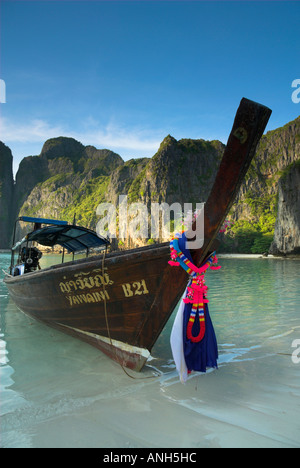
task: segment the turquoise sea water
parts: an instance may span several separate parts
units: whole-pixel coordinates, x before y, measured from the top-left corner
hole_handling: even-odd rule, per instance
[[[0,254],[0,447],[7,448],[71,447],[148,448],[264,447],[300,447],[300,364],[295,346],[300,347],[300,260],[247,258],[220,258],[222,270],[207,273],[207,283],[209,287],[210,311],[217,336],[220,354],[219,369],[203,374],[192,374],[185,386],[181,384],[175,370],[169,340],[174,314],[153,349],[152,358],[142,373],[130,379],[119,366],[97,350],[88,345],[38,323],[21,313],[12,302],[4,285],[2,269],[8,269],[9,254]],[[46,262],[53,261],[53,257],[47,257]],[[149,379],[155,372],[159,375]]]

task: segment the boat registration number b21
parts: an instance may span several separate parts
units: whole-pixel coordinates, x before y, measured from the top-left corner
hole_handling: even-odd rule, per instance
[[[149,294],[148,288],[147,288],[145,280],[143,279],[144,280],[134,282],[132,283],[128,283],[122,284],[122,286],[125,297],[131,297],[137,295],[142,295]]]

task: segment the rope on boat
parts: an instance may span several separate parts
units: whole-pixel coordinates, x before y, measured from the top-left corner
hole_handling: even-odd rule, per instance
[[[6,276],[11,277],[12,277],[12,275],[8,273],[3,269],[2,270],[2,271]]]
[[[119,363],[125,374],[132,379],[137,380],[151,379],[155,379],[159,377],[159,375],[149,376],[137,377],[132,375],[128,372],[120,361],[120,358],[118,357],[116,348],[113,344],[110,332],[109,324],[108,320],[107,305],[105,282],[104,281],[102,282],[104,297],[104,307],[105,317],[107,332],[110,342],[111,346],[115,353],[116,362]],[[106,254],[106,249],[103,254],[102,263],[102,276],[104,279],[104,275],[105,271],[104,266]]]

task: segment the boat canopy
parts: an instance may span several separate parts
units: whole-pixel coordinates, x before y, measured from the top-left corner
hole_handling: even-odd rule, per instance
[[[104,248],[111,242],[103,237],[100,237],[93,231],[83,227],[72,225],[57,225],[57,220],[55,225],[45,226],[45,227],[38,229],[28,234],[19,242],[13,247],[14,251],[21,243],[34,241],[44,246],[52,247],[57,244],[68,250],[68,251],[73,253],[94,248]],[[29,221],[32,222],[39,222],[46,223],[46,219],[42,221]]]
[[[25,222],[42,224],[55,225],[68,225],[68,222],[66,221],[54,220],[50,219],[38,218],[24,216],[20,216],[17,221],[21,221]]]

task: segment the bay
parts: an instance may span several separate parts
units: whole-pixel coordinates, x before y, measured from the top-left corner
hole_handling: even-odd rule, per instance
[[[68,448],[79,447],[90,448],[166,448],[268,447],[300,447],[300,365],[297,358],[297,343],[300,338],[300,260],[270,258],[236,257],[220,257],[221,270],[207,273],[207,282],[209,289],[210,310],[219,345],[219,369],[202,374],[192,374],[185,385],[180,383],[173,361],[169,340],[175,311],[153,349],[151,359],[141,374],[132,374],[133,378],[129,378],[120,366],[92,347],[37,322],[20,312],[12,302],[4,283],[2,269],[7,270],[10,259],[9,254],[0,252],[0,447],[5,448]],[[55,257],[49,255],[43,259],[46,264],[57,261]]]

